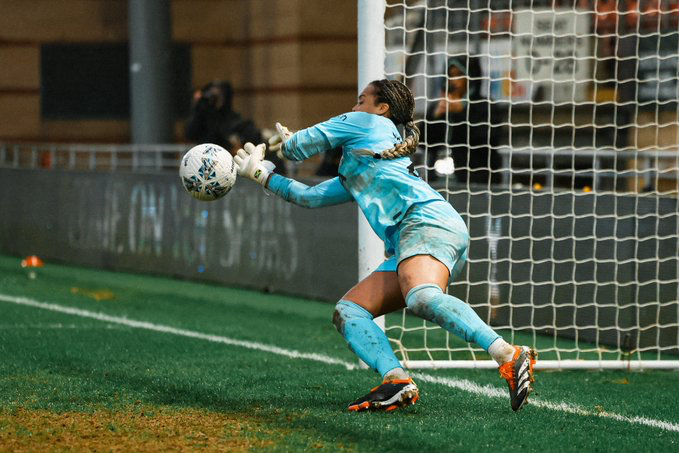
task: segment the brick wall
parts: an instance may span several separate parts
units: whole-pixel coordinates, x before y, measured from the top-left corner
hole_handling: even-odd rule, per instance
[[[191,45],[193,85],[200,86],[214,79],[229,79],[235,87],[235,108],[253,119],[261,127],[271,127],[276,120],[294,128],[304,127],[350,109],[356,97],[357,54],[356,1],[347,0],[172,0],[173,40]],[[40,112],[40,45],[50,43],[127,42],[127,1],[121,0],[0,0],[0,112],[0,141],[65,141],[128,142],[130,137],[129,121],[117,119],[73,120],[42,120]],[[178,121],[175,128],[178,142],[183,135],[183,123]]]

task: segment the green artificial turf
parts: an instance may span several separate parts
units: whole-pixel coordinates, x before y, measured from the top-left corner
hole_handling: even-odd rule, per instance
[[[533,403],[518,413],[512,413],[507,399],[432,382],[420,382],[421,400],[413,407],[388,413],[348,413],[347,404],[380,382],[374,372],[238,346],[108,322],[0,300],[0,413],[10,414],[18,410],[91,413],[100,410],[122,411],[141,405],[153,417],[153,408],[187,409],[259,419],[261,433],[248,434],[270,439],[267,449],[293,451],[321,448],[348,451],[487,451],[494,449],[517,451],[676,451],[679,447],[679,412],[679,372],[572,371],[538,373]],[[357,362],[331,324],[332,304],[184,281],[48,264],[31,279],[16,257],[0,256],[0,297],[21,298],[163,326],[330,357],[353,365]],[[418,373],[459,383],[472,383],[503,391],[506,385],[493,370],[431,370]],[[634,416],[671,423],[670,430],[634,422]],[[624,419],[596,414],[616,413]],[[561,403],[581,412],[556,407]],[[0,439],[5,428],[0,422]]]

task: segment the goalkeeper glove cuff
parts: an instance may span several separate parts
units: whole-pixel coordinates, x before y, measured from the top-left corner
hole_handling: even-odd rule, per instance
[[[243,149],[238,150],[234,160],[238,168],[238,175],[243,176],[256,182],[265,187],[269,177],[275,166],[272,162],[263,160],[265,145],[263,144],[256,146],[251,143],[246,143]]]

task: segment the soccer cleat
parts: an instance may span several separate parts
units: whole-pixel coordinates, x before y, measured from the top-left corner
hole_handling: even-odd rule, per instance
[[[515,346],[515,352],[512,360],[499,366],[500,376],[506,380],[509,386],[512,410],[517,411],[523,407],[527,400],[529,395],[533,390],[532,384],[534,380],[533,368],[536,362],[537,355],[536,351],[526,346]]]
[[[372,389],[371,392],[355,401],[348,406],[348,411],[383,410],[390,411],[413,404],[419,399],[419,390],[411,378],[398,380],[386,380],[380,385]]]

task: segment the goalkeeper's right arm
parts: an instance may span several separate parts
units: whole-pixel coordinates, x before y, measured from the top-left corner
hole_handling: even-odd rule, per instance
[[[238,175],[252,180],[265,187],[285,200],[303,207],[313,208],[338,204],[353,200],[352,196],[345,188],[337,177],[311,187],[280,175],[273,173],[275,167],[271,162],[264,160],[264,143],[256,146],[251,143],[246,143],[243,149],[239,149],[234,159],[238,169]]]
[[[338,176],[314,186],[308,186],[302,183],[274,173],[269,177],[267,187],[271,191],[287,201],[306,208],[315,208],[339,204],[353,200],[353,196],[343,187]]]

